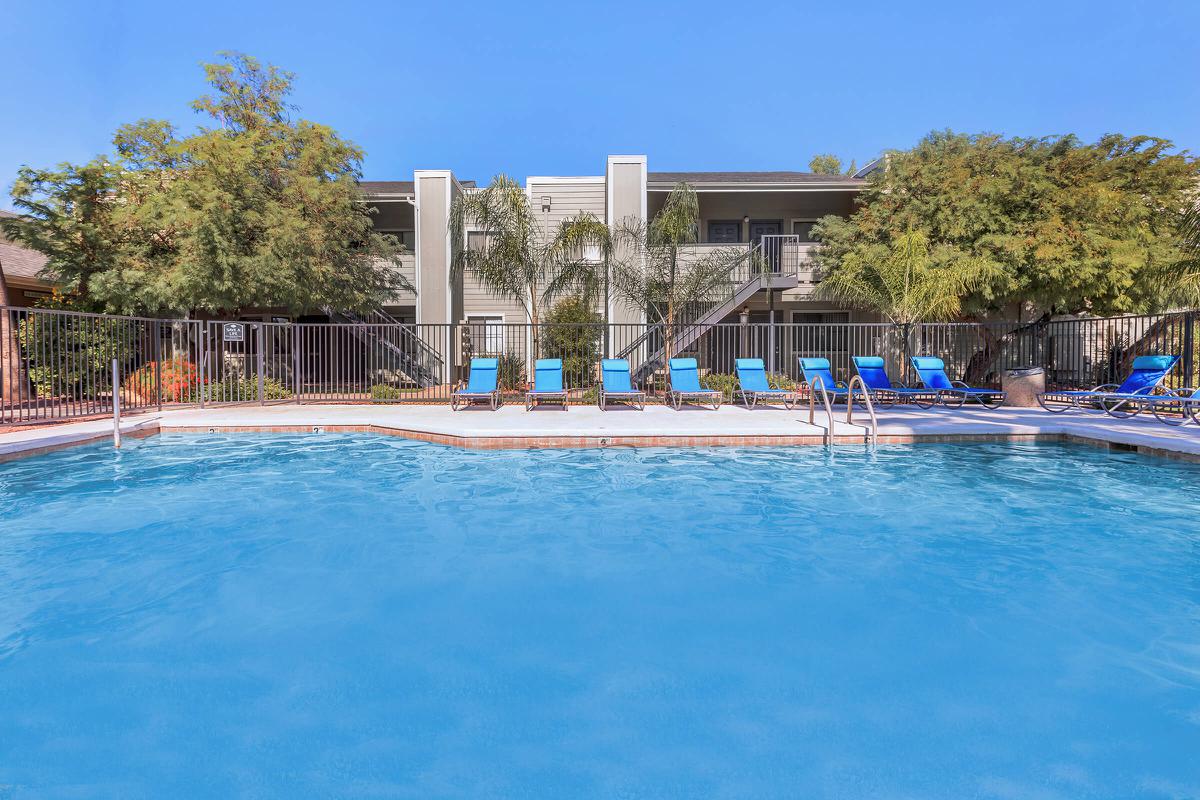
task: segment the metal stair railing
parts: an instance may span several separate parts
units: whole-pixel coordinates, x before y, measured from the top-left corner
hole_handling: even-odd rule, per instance
[[[395,359],[400,370],[422,389],[439,384],[444,361],[439,353],[423,341],[415,327],[398,321],[381,309],[372,310],[365,318],[353,312],[339,312],[326,309],[331,318],[340,317],[350,323],[351,334],[361,342],[369,346],[376,346]]]
[[[675,330],[673,345],[676,352],[682,352],[703,335],[706,330],[743,302],[746,290],[752,294],[765,287],[761,285],[762,275],[752,268],[755,258],[761,254],[761,244],[748,246],[745,254],[730,268],[726,296],[714,302],[703,303],[684,308],[673,326]],[[616,354],[617,358],[628,358],[640,348],[646,345],[656,333],[662,335],[663,325],[659,323],[649,324],[643,333]],[[660,367],[664,353],[665,345],[653,350],[635,370],[635,377],[641,380]]]

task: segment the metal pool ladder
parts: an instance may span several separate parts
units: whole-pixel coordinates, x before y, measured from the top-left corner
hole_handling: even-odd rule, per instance
[[[815,376],[813,381],[809,385],[809,425],[815,425],[815,400],[818,389],[827,415],[828,425],[822,441],[827,448],[833,444],[833,435],[835,422],[830,399],[820,376]]]
[[[878,436],[878,424],[871,396],[861,376],[856,374],[848,383],[848,391],[846,423],[852,425],[852,415],[854,403],[854,391],[856,383],[860,387],[870,419],[870,427],[869,442],[872,447],[877,446]]]

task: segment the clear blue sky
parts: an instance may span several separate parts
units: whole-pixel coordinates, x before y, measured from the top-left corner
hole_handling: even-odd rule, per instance
[[[932,128],[1028,135],[1074,132],[1089,140],[1110,131],[1168,136],[1181,147],[1200,152],[1200,2],[924,2],[669,2],[448,3],[226,2],[182,3],[89,1],[9,3],[2,16],[5,114],[0,131],[0,204],[10,207],[7,192],[18,164],[45,166],[104,153],[117,125],[145,116],[189,123],[188,101],[205,90],[198,64],[224,48],[247,52],[298,73],[296,100],[304,116],[330,125],[366,149],[366,179],[408,179],[414,168],[452,168],[460,177],[485,179],[494,174],[599,174],[609,153],[647,153],[652,169],[804,169],[814,152],[833,152],[862,164],[887,147],[907,147]]]

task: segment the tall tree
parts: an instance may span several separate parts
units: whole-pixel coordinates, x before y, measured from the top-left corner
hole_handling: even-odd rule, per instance
[[[532,209],[527,193],[517,182],[505,175],[498,175],[483,190],[457,195],[450,207],[450,234],[454,242],[466,245],[455,248],[452,266],[457,273],[470,272],[496,296],[512,300],[522,308],[533,329],[533,353],[540,352],[538,325],[545,309],[556,298],[569,292],[577,293],[593,303],[602,284],[603,263],[586,256],[585,245],[596,242],[607,252],[608,237],[604,224],[587,214],[565,220],[555,228],[546,230]]]
[[[400,248],[393,238],[375,233],[356,186],[363,152],[327,126],[291,116],[292,74],[240,54],[223,54],[223,61],[203,67],[213,93],[197,99],[191,107],[210,121],[185,137],[166,121],[144,120],[119,128],[113,139],[115,152],[81,166],[64,164],[55,169],[21,168],[12,195],[23,216],[3,223],[11,237],[48,255],[47,269],[92,308],[117,313],[184,313],[195,310],[232,311],[247,307],[279,307],[298,313],[326,307],[363,311],[378,306],[398,290],[409,287],[393,264]]]
[[[838,156],[831,154],[817,154],[809,161],[809,170],[814,173],[821,174],[834,175],[841,174],[842,170],[842,161]]]
[[[679,183],[672,189],[660,211],[648,222],[635,218],[624,219],[613,231],[614,255],[611,264],[611,282],[615,294],[633,307],[644,309],[651,321],[662,326],[664,338],[664,363],[673,356],[677,324],[689,321],[682,316],[689,308],[726,299],[732,287],[731,271],[751,256],[748,250],[720,248],[704,255],[688,252],[688,246],[698,242],[699,220],[699,203],[695,190],[688,183]]]
[[[944,132],[930,134],[911,150],[891,154],[886,169],[875,172],[859,198],[859,209],[849,218],[825,217],[814,231],[821,244],[815,259],[827,278],[858,267],[901,231],[919,231],[929,240],[931,264],[946,267],[977,261],[989,266],[990,278],[963,295],[963,311],[971,315],[1011,309],[1014,304],[1027,304],[1040,313],[1118,313],[1156,310],[1167,301],[1157,278],[1165,266],[1178,264],[1184,250],[1178,223],[1200,174],[1200,163],[1161,138],[1108,135],[1089,145],[1072,136],[1026,139]]]
[[[814,173],[828,175],[837,175],[841,174],[852,175],[857,171],[856,161],[852,159],[849,166],[843,170],[843,163],[839,156],[832,154],[817,154],[809,161],[809,170]]]

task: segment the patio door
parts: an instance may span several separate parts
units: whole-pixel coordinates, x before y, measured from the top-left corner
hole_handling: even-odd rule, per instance
[[[776,240],[764,237],[777,237],[782,233],[783,225],[782,220],[772,220],[768,221],[752,220],[749,225],[749,236],[751,244],[762,245],[762,254],[767,263],[769,269],[773,272],[779,272],[781,268],[781,262],[779,248],[766,246]]]

